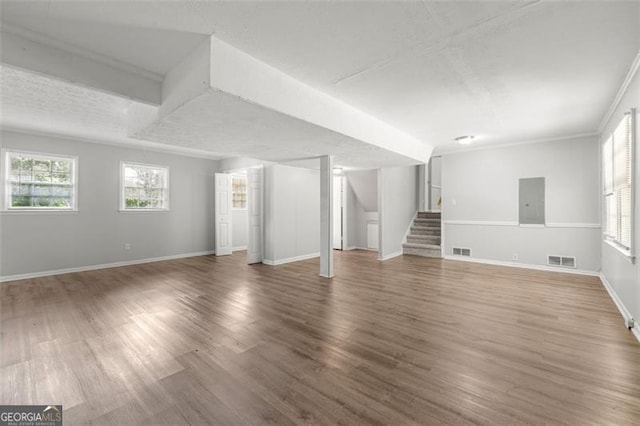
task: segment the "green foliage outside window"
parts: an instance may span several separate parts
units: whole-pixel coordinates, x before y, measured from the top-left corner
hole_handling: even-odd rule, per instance
[[[74,188],[73,182],[74,159],[50,158],[26,154],[9,153],[10,165],[8,172],[8,179],[10,194],[10,208],[40,208],[69,209],[73,207]]]
[[[123,171],[124,185],[123,189],[124,209],[167,209],[167,189],[168,169],[163,167],[129,164],[123,164]]]

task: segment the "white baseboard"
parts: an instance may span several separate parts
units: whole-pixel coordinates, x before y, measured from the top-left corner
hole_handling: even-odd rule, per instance
[[[289,263],[320,257],[320,253],[314,253],[310,254],[298,256],[282,259],[273,260],[263,259],[262,263],[273,266]]]
[[[380,251],[378,249],[363,247],[358,246],[354,246],[354,247],[350,249],[358,250],[362,250],[376,252]]]
[[[198,252],[142,259],[101,264],[55,270],[44,271],[33,273],[21,274],[6,276],[0,276],[0,282],[4,282],[36,278],[70,273],[81,272],[103,269],[141,264],[192,257],[215,254],[215,251],[201,251],[203,252]]]
[[[592,276],[600,276],[600,272],[587,270],[573,269],[557,268],[549,266],[543,265],[528,264],[504,261],[500,261],[487,259],[483,259],[468,257],[445,255],[444,259],[457,261],[461,261],[486,264],[500,266],[515,267],[519,268],[539,270],[544,271],[565,273]]]
[[[239,251],[247,250],[247,246],[237,246],[239,247],[234,247],[232,248],[232,252]]]
[[[400,256],[403,254],[402,250],[395,252],[385,256],[380,256],[378,259],[378,260],[383,261],[389,260],[389,259]]]
[[[618,296],[614,289],[608,281],[603,273],[600,273],[599,276],[602,283],[611,298],[619,311],[624,320],[626,326],[627,321],[633,318],[631,314],[627,309],[621,300]],[[636,324],[631,330],[634,335],[640,343],[640,330],[638,325]]]

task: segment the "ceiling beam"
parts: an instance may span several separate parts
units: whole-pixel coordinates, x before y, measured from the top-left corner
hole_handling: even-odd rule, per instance
[[[140,102],[153,105],[159,105],[161,101],[161,85],[162,77],[144,70],[106,58],[83,49],[52,40],[33,32],[15,27],[3,25],[0,32],[1,48],[1,62],[8,65],[53,77],[65,81],[104,92],[117,95]]]
[[[230,45],[212,36],[200,45],[167,75],[163,84],[163,103],[160,109],[159,120],[168,119],[170,115],[200,96],[212,92],[221,92],[246,102],[348,137],[402,156],[417,162],[427,162],[433,148],[429,145],[398,129],[344,102],[306,84]],[[299,146],[304,146],[305,141],[300,141]]]

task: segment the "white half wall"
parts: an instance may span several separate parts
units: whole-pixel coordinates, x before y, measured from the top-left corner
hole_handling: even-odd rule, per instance
[[[78,156],[78,212],[0,212],[1,249],[0,276],[4,277],[70,269],[211,251],[214,247],[213,194],[213,175],[218,165],[215,161],[64,139],[2,131],[2,148],[54,154]],[[170,210],[159,212],[119,212],[120,164],[121,160],[170,166]],[[131,244],[131,250],[125,250],[125,243]]]
[[[625,112],[636,107],[636,136],[635,165],[636,174],[635,185],[635,254],[636,259],[634,263],[611,245],[601,240],[602,254],[601,261],[603,274],[620,301],[638,324],[640,320],[640,268],[638,264],[640,260],[640,133],[640,74],[638,70],[640,59],[640,53],[636,60],[635,69],[630,76],[629,83],[622,95],[610,118],[603,128],[600,139],[601,145],[607,139],[622,119]],[[636,336],[640,336],[640,332],[636,332]],[[636,328],[640,327],[637,323]],[[604,218],[604,209],[602,215]]]
[[[378,204],[379,214],[379,258],[383,260],[401,254],[403,241],[409,227],[418,209],[418,165],[409,167],[387,168],[379,169],[378,180],[378,192],[379,200]]]
[[[320,253],[320,172],[316,170],[279,165],[273,165],[265,167],[265,263],[272,264],[279,264],[311,257],[317,257]]]
[[[598,271],[600,267],[600,224],[598,143],[595,136],[574,139],[554,141],[443,155],[442,160],[442,206],[444,225],[443,237],[446,255],[452,255],[452,247],[471,248],[473,258],[538,265],[547,265],[547,255],[576,256],[578,269]],[[534,228],[518,226],[519,178],[545,177],[545,206],[546,226]]]

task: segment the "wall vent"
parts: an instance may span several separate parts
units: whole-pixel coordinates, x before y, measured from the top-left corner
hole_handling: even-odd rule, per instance
[[[453,250],[453,255],[470,257],[471,255],[471,249],[467,248],[458,248],[454,247]]]
[[[549,255],[548,257],[547,264],[550,266],[554,266],[570,268],[576,268],[576,258],[571,256],[565,256]]]

